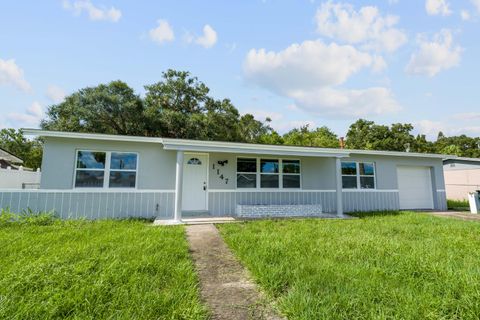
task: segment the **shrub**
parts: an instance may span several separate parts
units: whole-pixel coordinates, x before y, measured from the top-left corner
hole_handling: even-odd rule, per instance
[[[54,211],[44,212],[37,212],[30,209],[26,209],[19,214],[11,212],[9,208],[0,210],[0,226],[21,224],[24,225],[36,225],[40,226],[45,225],[50,225],[58,221],[58,217],[56,215]]]
[[[448,199],[447,201],[447,205],[448,209],[469,208],[469,202],[466,200],[458,200]]]

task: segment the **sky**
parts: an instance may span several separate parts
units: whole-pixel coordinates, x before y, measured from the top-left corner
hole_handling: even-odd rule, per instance
[[[65,96],[82,88],[116,80],[125,81],[140,94],[144,94],[144,86],[161,80],[162,71],[173,69],[189,71],[211,89],[210,94],[217,99],[229,98],[241,113],[252,113],[259,120],[272,119],[271,126],[281,133],[306,124],[312,127],[327,126],[340,136],[345,135],[350,124],[361,117],[380,124],[413,123],[416,133],[426,134],[429,139],[434,139],[440,129],[447,135],[465,134],[480,137],[480,0],[452,0],[314,1],[310,0],[176,1],[53,0],[37,1],[0,1],[0,128],[36,128],[50,105],[62,102]]]

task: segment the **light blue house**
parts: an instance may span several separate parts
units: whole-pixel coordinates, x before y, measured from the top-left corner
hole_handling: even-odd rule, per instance
[[[442,155],[427,154],[267,145],[95,134],[58,132],[29,129],[24,133],[42,137],[45,141],[40,190],[0,192],[0,206],[20,210],[28,207],[34,210],[54,210],[63,217],[109,218],[114,217],[156,217],[178,221],[183,217],[200,215],[244,217],[341,215],[345,212],[381,210],[416,209],[446,210]]]

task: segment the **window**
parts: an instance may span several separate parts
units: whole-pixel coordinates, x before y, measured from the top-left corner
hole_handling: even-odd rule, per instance
[[[202,164],[201,160],[200,160],[197,158],[192,158],[188,160],[187,164],[192,165],[200,165]]]
[[[77,151],[77,156],[75,178],[75,188],[135,188],[136,184],[137,159],[138,157],[136,153],[118,152]]]
[[[254,158],[237,158],[237,188],[256,188],[257,174],[257,160]]]
[[[275,189],[282,188],[300,188],[301,184],[300,169],[300,160],[267,159],[247,158],[237,158],[237,188],[271,188]]]
[[[342,162],[341,168],[342,178],[342,185],[344,189],[375,189],[375,170],[374,163],[360,162],[361,163],[353,162]]]
[[[283,160],[282,163],[283,184],[283,188],[300,188],[300,161],[298,160]]]

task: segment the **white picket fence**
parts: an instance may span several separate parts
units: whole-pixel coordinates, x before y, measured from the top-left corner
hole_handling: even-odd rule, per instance
[[[19,170],[7,169],[0,169],[0,189],[27,189],[38,188],[40,184],[41,175],[41,171],[26,171],[21,168]]]

